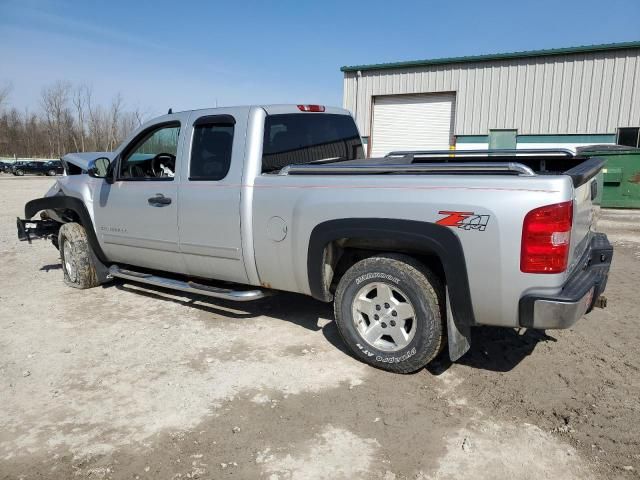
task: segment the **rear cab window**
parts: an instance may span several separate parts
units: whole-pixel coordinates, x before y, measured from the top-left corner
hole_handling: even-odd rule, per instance
[[[204,180],[217,181],[224,179],[227,175],[231,165],[235,120],[231,115],[214,115],[199,118],[194,124],[189,173],[189,181],[200,181]]]
[[[334,158],[342,160],[353,160],[365,157],[360,136],[352,116],[336,114],[292,113],[268,115],[265,120],[262,163],[262,172],[267,173],[276,171],[288,165],[295,164],[305,164],[321,160]]]

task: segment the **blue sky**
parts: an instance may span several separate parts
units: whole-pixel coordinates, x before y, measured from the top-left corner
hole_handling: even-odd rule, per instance
[[[340,105],[342,100],[342,65],[385,62],[640,40],[640,0],[470,1],[378,1],[354,2],[330,0],[316,1],[140,1],[0,0],[0,83],[12,82],[11,106],[38,109],[41,86],[59,79],[92,85],[96,100],[105,102],[120,91],[128,107],[138,107],[150,114],[163,113],[170,105],[174,110],[249,103],[303,102]]]

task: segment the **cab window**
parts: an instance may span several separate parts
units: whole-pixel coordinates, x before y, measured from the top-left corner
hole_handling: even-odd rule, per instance
[[[224,115],[203,117],[195,122],[194,126],[189,175],[189,180],[193,181],[204,180],[210,180],[217,181],[225,178],[229,170],[231,162],[235,120],[230,116]]]
[[[143,133],[122,155],[119,170],[119,178],[125,180],[129,179],[158,180],[172,180],[175,174],[176,162],[180,125],[172,122]]]

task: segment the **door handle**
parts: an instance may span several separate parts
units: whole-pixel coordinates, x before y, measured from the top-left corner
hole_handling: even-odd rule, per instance
[[[168,205],[172,202],[171,198],[167,197],[166,197],[162,194],[157,194],[153,197],[148,198],[148,201],[149,205],[156,207],[160,207]]]

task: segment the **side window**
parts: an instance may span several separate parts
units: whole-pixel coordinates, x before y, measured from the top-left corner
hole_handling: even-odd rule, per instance
[[[231,162],[234,127],[232,122],[218,123],[220,122],[209,123],[197,121],[194,127],[189,175],[189,180],[220,180],[227,176]]]
[[[180,129],[180,124],[171,123],[146,132],[133,143],[131,147],[126,150],[120,162],[119,173],[119,179],[156,179],[169,180],[173,178],[175,173],[176,159]]]

